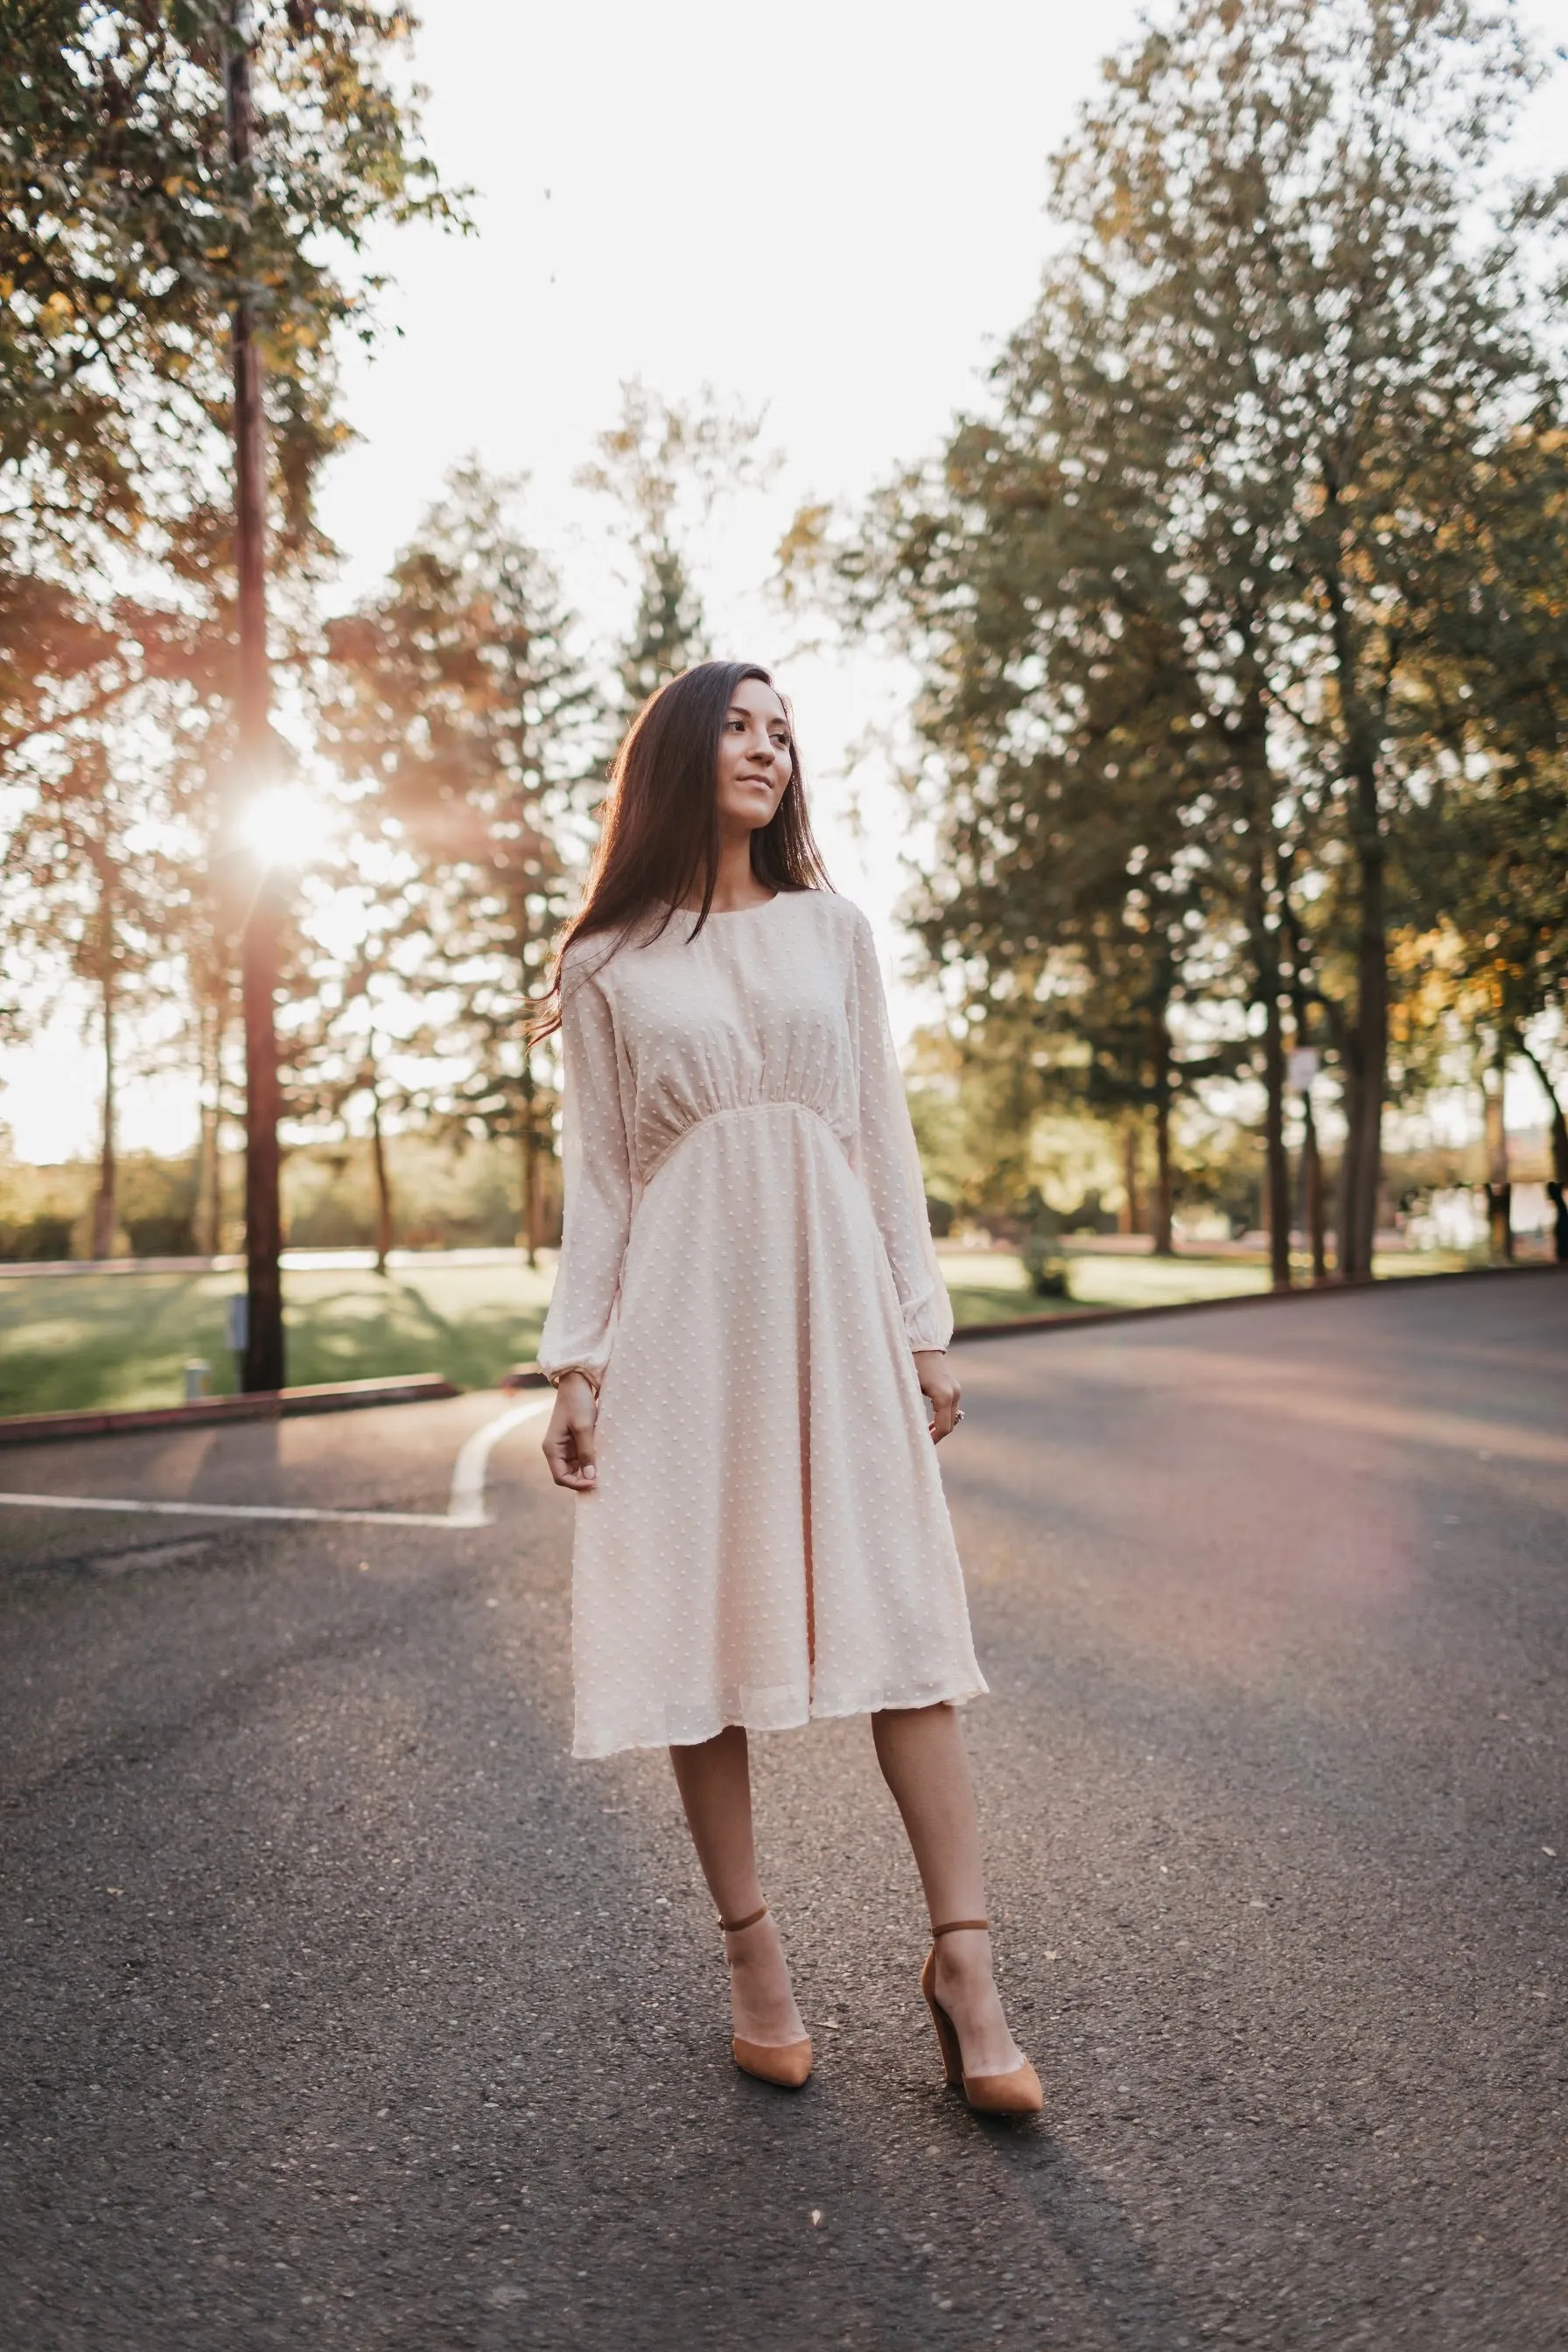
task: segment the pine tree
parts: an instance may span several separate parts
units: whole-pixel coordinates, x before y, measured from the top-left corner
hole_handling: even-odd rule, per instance
[[[632,630],[616,662],[621,703],[614,717],[623,728],[658,687],[710,655],[700,600],[690,576],[680,528],[705,524],[721,495],[766,481],[776,461],[757,450],[763,417],[721,410],[706,385],[692,404],[668,404],[634,379],[623,384],[621,418],[596,437],[597,458],[576,476],[579,485],[612,499],[620,510],[637,569],[638,603]]]
[[[531,1259],[543,1239],[542,1170],[549,1152],[551,1100],[526,1032],[579,859],[601,712],[597,694],[575,646],[575,625],[550,564],[518,531],[509,511],[517,484],[489,478],[472,459],[448,475],[447,491],[396,560],[385,592],[329,626],[321,696],[321,745],[360,793],[360,833],[392,857],[407,913],[385,940],[423,940],[423,958],[399,963],[404,987],[437,1028],[453,1075],[427,1086],[419,1098],[425,1109],[458,1129],[512,1136],[521,1165],[521,1235]]]

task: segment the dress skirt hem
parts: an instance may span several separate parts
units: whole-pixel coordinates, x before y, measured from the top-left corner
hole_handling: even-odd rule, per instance
[[[869,1695],[826,1694],[807,1703],[800,1690],[745,1690],[721,1708],[670,1708],[658,1728],[649,1722],[594,1736],[579,1729],[571,1752],[576,1760],[601,1760],[625,1751],[703,1744],[731,1727],[759,1733],[805,1728],[811,1721],[837,1719],[890,1710],[913,1710],[942,1704],[962,1706],[988,1693],[989,1685],[978,1675],[958,1683],[932,1684]]]

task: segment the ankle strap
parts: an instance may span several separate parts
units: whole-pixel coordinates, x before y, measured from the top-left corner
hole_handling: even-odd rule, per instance
[[[719,1923],[722,1931],[726,1933],[738,1933],[758,1922],[768,1912],[768,1905],[764,1902],[757,1910],[738,1921],[729,1921],[721,1917]]]
[[[989,1926],[988,1918],[954,1920],[939,1926],[932,1925],[931,1932],[933,1938],[939,1938],[951,1933],[964,1930],[988,1931]]]

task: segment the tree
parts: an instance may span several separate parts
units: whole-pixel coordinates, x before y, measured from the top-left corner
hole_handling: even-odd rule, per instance
[[[708,655],[705,624],[680,540],[679,519],[683,506],[697,523],[707,522],[721,495],[766,482],[776,461],[757,450],[763,417],[721,410],[709,385],[689,404],[668,404],[635,379],[623,383],[621,419],[596,436],[597,458],[576,476],[579,485],[613,499],[623,515],[637,565],[638,603],[633,628],[617,661],[619,694],[616,716],[623,727],[658,687]]]
[[[1430,780],[1409,852],[1420,896],[1438,919],[1436,1002],[1468,1027],[1485,1031],[1500,1088],[1509,1061],[1525,1059],[1547,1098],[1555,1182],[1568,1184],[1568,1123],[1550,1041],[1561,1047],[1568,1015],[1568,646],[1562,624],[1561,582],[1568,573],[1568,435],[1556,421],[1532,418],[1487,455],[1480,497],[1463,473],[1456,478],[1441,568],[1433,562],[1432,620],[1424,670],[1424,716]]]
[[[1178,1049],[1172,1016],[1188,1000],[1235,995],[1237,937],[1257,940],[1264,845],[1251,740],[1229,689],[1205,659],[1220,623],[1191,609],[1168,559],[1168,456],[1091,346],[1072,287],[1062,289],[1068,318],[1017,353],[999,420],[961,424],[937,469],[912,472],[878,501],[858,535],[834,550],[802,519],[795,529],[795,576],[831,572],[830,593],[852,627],[885,625],[923,673],[916,719],[940,845],[914,917],[932,964],[956,971],[965,1021],[1004,1026],[1015,1047],[1100,1109],[1151,1112],[1156,1134],[1156,1244],[1171,1247],[1173,1108],[1183,1088],[1237,1063],[1243,1048],[1212,1016]],[[1277,1279],[1288,1279],[1288,1213],[1274,1216]],[[1270,1129],[1279,1200],[1285,1199],[1282,1132],[1276,1114]],[[1269,1069],[1271,1107],[1283,1099],[1277,1024]]]
[[[1141,745],[1184,810],[1183,837],[1246,948],[1262,1038],[1276,1280],[1287,1279],[1283,1024],[1295,983],[1284,946],[1297,931],[1339,1065],[1347,1123],[1339,1215],[1339,1272],[1351,1280],[1370,1274],[1389,1055],[1391,933],[1403,919],[1403,855],[1412,818],[1432,789],[1431,669],[1435,651],[1506,679],[1519,646],[1507,617],[1561,574],[1515,522],[1507,457],[1523,423],[1549,439],[1563,406],[1542,327],[1538,279],[1545,234],[1568,208],[1568,186],[1496,200],[1487,175],[1535,68],[1510,17],[1457,0],[1187,0],[1166,29],[1150,29],[1116,60],[1055,167],[1055,207],[1068,235],[1036,310],[997,365],[995,415],[958,427],[940,467],[906,477],[872,510],[860,544],[837,551],[839,593],[861,616],[892,614],[923,671],[917,722],[943,789],[996,798],[995,887],[1027,870],[1013,834],[1059,763]],[[1471,532],[1512,567],[1460,632],[1458,575]],[[1310,838],[1321,886],[1286,908],[1286,872]],[[1103,698],[1118,709],[1116,743],[1098,743]]]
[[[549,563],[517,530],[508,509],[517,484],[488,478],[472,459],[448,476],[447,491],[396,560],[386,592],[328,626],[321,743],[362,793],[361,828],[389,833],[409,862],[404,880],[428,949],[422,965],[404,977],[442,1031],[453,1075],[425,1088],[424,1106],[449,1125],[515,1138],[522,1172],[520,1235],[531,1261],[543,1238],[542,1166],[550,1151],[549,1109],[527,1024],[565,907],[601,705],[574,644],[575,626]]]
[[[1546,1099],[1554,1182],[1568,1186],[1568,1076],[1559,1066],[1568,1029],[1568,768],[1560,758],[1546,758],[1534,772],[1495,768],[1471,779],[1434,829],[1433,853],[1440,862],[1446,904],[1441,967],[1447,984],[1437,1002],[1487,1040],[1499,1120],[1508,1064],[1521,1059],[1531,1068]],[[1507,1182],[1500,1128],[1491,1141],[1493,1190]]]
[[[407,1008],[416,1002],[426,944],[421,934],[421,896],[413,874],[405,870],[404,887],[380,880],[378,886],[333,889],[331,929],[341,931],[347,913],[356,936],[351,948],[334,952],[316,941],[304,1013],[288,1034],[288,1105],[291,1118],[303,1124],[325,1123],[350,1136],[358,1115],[367,1129],[376,1213],[376,1270],[384,1275],[397,1229],[385,1113],[406,1107],[408,1092],[389,1076],[388,1063],[395,1043],[406,1055],[426,1041],[407,1029]]]
[[[213,580],[180,560],[181,546],[205,547],[216,572],[237,575],[229,606],[237,753],[225,781],[230,849],[246,803],[269,779],[261,534],[268,500],[284,560],[301,572],[321,552],[312,494],[321,462],[344,436],[335,405],[334,344],[342,328],[364,330],[370,283],[355,283],[347,266],[378,219],[453,215],[416,142],[415,103],[394,90],[389,60],[412,28],[406,14],[358,0],[296,0],[254,8],[227,0],[155,0],[134,8],[97,0],[44,0],[15,14],[0,77],[0,272],[7,290],[0,352],[0,567],[57,583],[171,569],[211,604]],[[246,1384],[273,1387],[284,1377],[278,1271],[275,998],[279,888],[271,876],[234,900],[247,1043],[247,1245],[251,1312]],[[209,529],[231,473],[237,488],[235,528],[223,541]],[[0,617],[19,600],[0,594]]]
[[[61,751],[43,772],[10,835],[0,896],[0,937],[9,952],[22,947],[37,990],[62,971],[89,989],[98,1029],[103,1078],[98,1184],[92,1211],[91,1255],[101,1260],[114,1256],[119,1228],[117,1125],[125,1017],[168,991],[175,874],[167,848],[170,811],[159,777],[130,729],[113,734],[100,730]]]
[[[6,10],[0,66],[0,265],[8,294],[0,320],[0,469],[13,516],[26,503],[34,541],[79,554],[89,526],[124,545],[210,490],[226,470],[229,320],[241,294],[253,303],[261,337],[280,510],[296,534],[311,530],[311,488],[321,460],[343,436],[334,411],[333,333],[342,326],[366,332],[368,285],[353,283],[340,266],[381,217],[458,216],[418,144],[416,102],[395,91],[389,65],[414,28],[407,13],[358,0],[291,0],[237,13],[227,0],[155,0],[136,7],[98,0],[16,0]],[[236,173],[229,138],[227,66],[241,37],[254,62],[257,143],[249,171]]]
[[[1339,919],[1344,981],[1332,1009],[1348,1102],[1339,1249],[1342,1274],[1369,1272],[1388,1051],[1390,890],[1410,813],[1426,786],[1429,742],[1423,705],[1430,649],[1447,632],[1435,609],[1453,590],[1454,559],[1472,535],[1454,531],[1456,488],[1481,537],[1498,540],[1498,456],[1525,416],[1562,408],[1532,297],[1534,230],[1562,213],[1563,191],[1486,214],[1486,174],[1534,68],[1507,16],[1445,0],[1274,0],[1242,12],[1194,0],[1168,41],[1153,36],[1126,60],[1062,182],[1073,218],[1091,237],[1136,397],[1153,399],[1189,471],[1188,581],[1229,572],[1232,636],[1257,668],[1236,684],[1258,701],[1258,828],[1265,816],[1267,754],[1299,793],[1331,809],[1344,854],[1330,910]],[[1261,930],[1279,931],[1277,903],[1252,919],[1266,1001],[1278,988]],[[1507,658],[1495,632],[1469,661]]]

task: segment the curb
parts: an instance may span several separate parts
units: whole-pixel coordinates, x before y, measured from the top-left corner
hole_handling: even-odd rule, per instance
[[[439,1374],[421,1374],[295,1388],[136,1410],[64,1412],[0,1418],[0,1446],[100,1435],[297,1416],[453,1398],[464,1391]],[[955,1327],[950,1344],[1209,1312],[1402,1289],[1429,1284],[1564,1274],[1563,1266],[1546,1263],[1382,1278],[1376,1282],[1299,1287],[1136,1307],[1084,1308]],[[533,1363],[512,1366],[498,1384],[504,1391],[548,1388],[549,1379]]]
[[[1031,1333],[1237,1308],[1250,1308],[1310,1299],[1366,1296],[1371,1292],[1396,1292],[1429,1284],[1563,1275],[1565,1266],[1548,1262],[1383,1277],[1364,1282],[1297,1286],[1287,1291],[1266,1291],[1141,1307],[1070,1309],[995,1322],[955,1326],[950,1344]]]
[[[63,1439],[247,1421],[268,1420],[456,1397],[463,1391],[437,1373],[316,1385],[225,1397],[206,1398],[166,1407],[121,1411],[69,1411],[0,1418],[0,1446]]]

